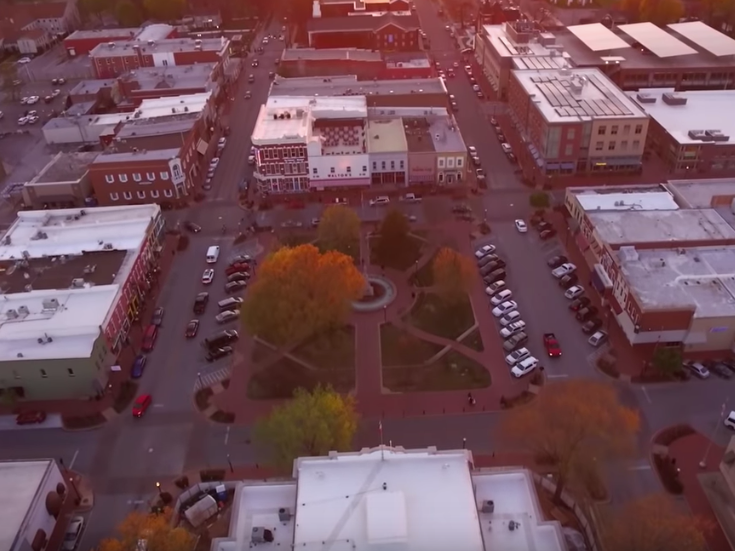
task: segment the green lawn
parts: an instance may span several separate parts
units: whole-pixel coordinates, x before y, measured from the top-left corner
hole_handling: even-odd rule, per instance
[[[484,351],[484,345],[481,334],[479,328],[474,330],[463,339],[460,342],[467,347],[480,352]]]
[[[346,250],[339,251],[351,257],[353,261],[356,266],[360,267],[360,244],[359,240],[354,240],[354,242],[347,246]],[[315,244],[320,250],[322,253],[327,252],[318,241]]]
[[[285,356],[268,366],[257,371],[249,379],[247,389],[247,396],[251,399],[258,400],[287,399],[292,397],[294,392],[298,388],[302,388],[312,391],[318,384],[329,385],[338,392],[346,393],[354,389],[355,383],[355,369],[330,369],[310,370]]]
[[[417,287],[422,288],[430,287],[434,285],[434,279],[433,264],[437,254],[433,254],[431,258],[416,271],[413,271],[409,282]]]
[[[355,368],[355,338],[353,326],[343,326],[330,333],[317,335],[309,339],[294,349],[291,353],[318,368],[335,369]]]
[[[381,360],[384,367],[408,365],[414,365],[426,362],[440,351],[442,350],[442,346],[425,341],[399,328],[392,324],[383,324],[381,327]]]
[[[445,391],[478,389],[490,386],[491,382],[490,374],[485,367],[471,359],[457,352],[452,350],[431,364],[418,366],[384,368],[382,372],[383,386],[395,392]]]
[[[439,295],[432,293],[421,293],[408,316],[408,321],[416,327],[431,334],[453,340],[469,329],[475,322],[471,304],[467,296],[460,302],[452,304],[446,303]]]

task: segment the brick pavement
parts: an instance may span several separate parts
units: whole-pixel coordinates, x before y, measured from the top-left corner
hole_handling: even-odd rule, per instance
[[[669,448],[669,455],[675,459],[680,470],[680,477],[684,487],[684,495],[693,515],[703,519],[711,528],[704,534],[710,551],[729,551],[731,547],[701,486],[697,476],[703,473],[717,472],[725,450],[716,443],[712,443],[705,468],[700,468],[699,463],[703,458],[710,441],[711,440],[698,432],[675,441]]]

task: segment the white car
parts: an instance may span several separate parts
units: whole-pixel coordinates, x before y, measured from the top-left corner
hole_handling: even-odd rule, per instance
[[[571,263],[565,263],[554,269],[551,273],[555,278],[560,279],[566,275],[570,274],[576,271],[576,266]]]
[[[386,205],[390,203],[390,201],[389,197],[385,196],[380,196],[373,199],[369,200],[369,205],[372,206],[377,206]]]
[[[724,421],[724,425],[729,428],[735,430],[735,411],[731,411],[725,419]]]
[[[28,100],[28,97],[21,97],[20,102],[21,105],[27,104]]]
[[[222,149],[226,146],[227,140],[227,138],[225,137],[221,137],[220,139],[219,137],[218,143],[217,145],[218,149]]]
[[[501,143],[501,148],[503,151],[503,152],[507,154],[512,152],[512,148],[509,144],[505,143]]]
[[[531,355],[529,350],[524,347],[516,350],[510,353],[505,359],[506,363],[511,366],[515,365]]]
[[[26,125],[29,121],[29,118],[24,116],[25,117],[21,117],[17,120],[17,124],[20,126]]]
[[[64,551],[73,551],[77,546],[83,532],[84,522],[84,518],[80,516],[77,516],[72,518],[66,530],[61,548]]]
[[[61,94],[61,90],[60,89],[56,89],[51,93],[51,97],[55,98]]]
[[[492,297],[491,302],[495,307],[506,301],[512,300],[513,292],[509,289],[504,289]]]
[[[492,297],[497,293],[505,289],[506,285],[505,281],[499,280],[486,287],[485,291],[487,295]]]
[[[608,337],[607,333],[604,331],[598,331],[589,337],[588,342],[591,346],[595,347],[599,347],[607,341]]]
[[[477,156],[478,154],[477,148],[474,146],[469,146],[468,149],[470,156]]]
[[[248,163],[249,165],[253,165],[256,163],[256,159],[255,155],[252,155],[252,154],[248,156]]]
[[[39,117],[34,115],[35,116],[28,116],[28,124],[34,124],[39,121]]]
[[[510,312],[517,310],[518,305],[515,301],[509,300],[499,304],[499,305],[492,310],[492,314],[496,317],[500,318]]]
[[[22,57],[24,58],[20,58],[17,62],[19,64],[27,64],[31,62],[31,59],[27,57]]]
[[[539,363],[537,359],[533,356],[529,356],[520,362],[515,366],[511,370],[512,375],[517,378],[520,378],[530,373],[537,368]]]
[[[584,293],[584,288],[579,285],[575,285],[566,290],[564,295],[567,299],[571,300],[575,299],[580,296]]]
[[[202,283],[207,284],[211,284],[213,280],[214,276],[214,269],[205,269],[202,276]]]
[[[222,324],[230,322],[238,319],[239,315],[239,310],[228,310],[222,312],[214,317],[218,324]]]
[[[520,219],[516,219],[515,222],[515,226],[518,232],[521,233],[527,233],[528,229],[528,228],[524,220]]]
[[[26,102],[27,104],[32,105],[36,103],[40,100],[39,96],[32,96],[28,98]]]
[[[480,259],[488,255],[494,253],[494,252],[497,248],[493,245],[485,245],[475,251],[475,258]]]
[[[500,334],[502,338],[506,339],[524,330],[527,324],[522,320],[518,320],[504,327],[500,330]]]
[[[220,158],[218,157],[213,157],[210,161],[210,167],[215,167],[219,164],[220,160]]]
[[[521,314],[517,310],[513,310],[505,315],[499,320],[501,325],[505,327],[515,322],[521,321]]]

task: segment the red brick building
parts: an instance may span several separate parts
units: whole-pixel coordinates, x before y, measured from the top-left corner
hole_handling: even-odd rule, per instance
[[[102,79],[115,77],[142,67],[158,67],[162,68],[203,63],[221,63],[225,69],[229,62],[229,40],[224,38],[210,39],[178,39],[150,40],[144,43],[138,42],[110,42],[98,45],[89,54],[91,58],[96,77]]]
[[[370,12],[398,12],[410,10],[410,3],[406,0],[378,0],[374,1],[348,0],[321,0],[320,5],[320,10],[323,17],[340,17],[355,14]]]
[[[63,43],[68,55],[72,57],[89,54],[96,46],[109,42],[113,42],[133,40],[140,31],[140,28],[114,28],[110,29],[77,30],[64,39]]]
[[[165,67],[142,68],[120,76],[115,83],[117,105],[119,110],[133,109],[139,106],[143,100],[165,97],[172,97],[214,91],[223,77],[221,65],[216,63],[203,63],[193,65]]]
[[[307,26],[310,48],[355,48],[384,51],[415,51],[420,48],[419,33],[420,23],[417,15],[410,12],[371,14],[337,17],[316,17],[308,21]]]

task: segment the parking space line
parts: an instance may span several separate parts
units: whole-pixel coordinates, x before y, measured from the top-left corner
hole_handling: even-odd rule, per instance
[[[556,378],[567,378],[570,376],[567,374],[550,374],[546,376],[551,379]]]

